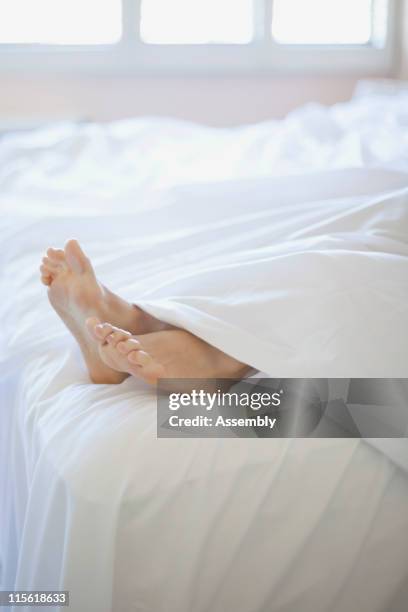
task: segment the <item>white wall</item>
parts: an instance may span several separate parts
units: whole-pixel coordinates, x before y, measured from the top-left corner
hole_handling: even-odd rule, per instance
[[[326,105],[349,99],[358,77],[299,77],[195,78],[123,78],[85,77],[77,78],[41,77],[37,78],[3,77],[0,81],[0,117],[84,117],[99,120],[142,115],[168,115],[218,125],[231,125],[283,116],[292,109],[306,102],[315,100]]]

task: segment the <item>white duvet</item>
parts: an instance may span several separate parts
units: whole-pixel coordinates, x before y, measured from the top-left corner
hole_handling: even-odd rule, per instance
[[[92,258],[101,281],[155,315],[193,332],[226,352],[273,377],[407,377],[408,217],[408,140],[407,94],[364,97],[330,110],[314,107],[293,114],[286,121],[225,131],[154,119],[99,126],[59,125],[32,135],[11,135],[0,142],[3,217],[0,259],[2,266],[2,464],[1,567],[3,588],[71,590],[71,608],[77,612],[140,611],[346,611],[359,602],[358,612],[403,611],[408,562],[408,479],[379,452],[356,440],[156,440],[155,392],[133,378],[118,386],[91,385],[73,340],[50,308],[36,272],[42,252],[51,243],[58,246],[71,236],[77,237]]]

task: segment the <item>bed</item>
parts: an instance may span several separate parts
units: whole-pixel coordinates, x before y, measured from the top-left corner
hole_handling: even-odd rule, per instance
[[[57,247],[73,236],[85,243],[103,281],[129,300],[140,295],[143,306],[217,344],[219,336],[211,327],[184,316],[174,318],[168,303],[151,300],[152,284],[163,286],[178,264],[176,244],[183,227],[176,208],[182,202],[192,224],[216,218],[224,202],[225,226],[239,213],[253,213],[252,209],[237,211],[237,193],[257,194],[265,207],[278,192],[292,206],[301,190],[312,202],[319,184],[319,199],[346,198],[406,198],[408,182],[408,91],[405,87],[362,84],[351,102],[330,108],[310,105],[290,114],[285,120],[222,130],[167,119],[147,118],[104,124],[59,123],[36,131],[6,134],[0,138],[1,232],[1,300],[0,553],[1,589],[70,591],[70,608],[76,612],[224,612],[231,609],[240,612],[405,612],[408,599],[408,449],[406,440],[314,439],[157,439],[155,391],[133,377],[118,385],[91,385],[75,343],[51,309],[36,273],[41,256],[50,242]],[[386,340],[369,367],[354,375],[407,377],[405,326],[397,338]],[[163,232],[171,233],[173,251],[162,251]],[[144,231],[153,218],[163,225],[162,232]],[[347,372],[333,368],[319,375],[342,378]],[[303,375],[292,371],[280,369],[279,375]],[[390,359],[397,342],[399,359]],[[164,257],[167,268],[159,274]],[[252,365],[262,370],[262,360]]]

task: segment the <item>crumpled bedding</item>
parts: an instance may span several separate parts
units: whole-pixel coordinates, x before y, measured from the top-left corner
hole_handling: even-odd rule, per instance
[[[403,611],[408,562],[407,477],[387,458],[360,440],[156,440],[155,391],[133,378],[117,386],[91,386],[74,341],[50,308],[36,271],[43,249],[75,236],[84,244],[103,282],[155,315],[187,329],[270,376],[407,376],[407,256],[408,138],[407,93],[388,95],[380,92],[331,109],[312,106],[295,112],[284,121],[230,130],[216,130],[168,120],[145,119],[104,125],[59,125],[31,134],[12,134],[0,140],[1,228],[1,373],[3,394],[0,530],[1,583],[6,588],[71,590],[71,608],[77,612],[166,611],[346,611],[359,601],[359,612]]]

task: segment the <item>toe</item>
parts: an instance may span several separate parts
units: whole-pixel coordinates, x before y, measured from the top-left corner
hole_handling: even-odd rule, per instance
[[[95,326],[95,334],[99,340],[103,343],[105,343],[106,342],[109,335],[112,334],[113,328],[112,324],[106,323],[101,323]]]
[[[144,367],[145,367],[151,364],[153,360],[149,354],[142,350],[134,350],[129,353],[127,357],[130,363]]]
[[[41,277],[41,281],[44,285],[48,286],[50,285],[52,281],[52,277],[51,276],[43,275]]]
[[[55,271],[47,266],[47,265],[42,264],[39,269],[42,276],[49,276],[51,277]]]
[[[129,338],[131,339],[127,339],[124,341],[120,341],[117,345],[116,347],[119,352],[125,355],[126,355],[132,351],[139,350],[141,347],[141,343],[135,338]]]
[[[56,272],[60,268],[60,264],[54,260],[51,260],[51,259],[47,257],[43,257],[42,262],[42,266],[43,266],[48,269]]]
[[[91,336],[99,342],[105,343],[106,339],[113,331],[113,326],[108,323],[104,323],[100,321],[97,317],[91,317],[86,320],[86,325],[87,329]]]
[[[65,254],[63,250],[61,249],[55,249],[51,247],[49,248],[48,248],[46,253],[49,259],[50,259],[55,262],[61,262],[65,260]]]
[[[89,260],[81,248],[77,240],[72,239],[66,243],[64,251],[66,260],[71,270],[76,273],[79,274],[92,271],[92,267]]]
[[[114,328],[114,331],[108,336],[107,336],[106,340],[111,346],[116,347],[119,342],[126,340],[131,337],[130,333],[124,330],[122,330],[118,328]]]
[[[132,374],[143,378],[148,384],[155,384],[160,377],[163,377],[164,367],[155,360],[147,353],[144,351],[140,350],[130,352],[127,357],[130,366],[128,371]]]

